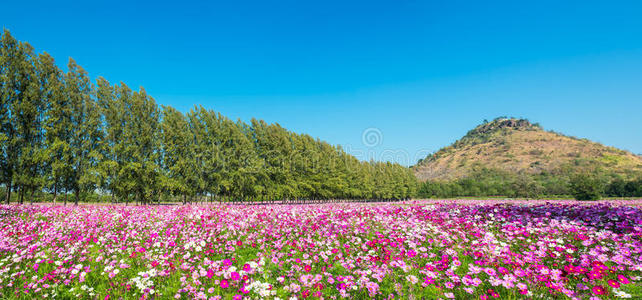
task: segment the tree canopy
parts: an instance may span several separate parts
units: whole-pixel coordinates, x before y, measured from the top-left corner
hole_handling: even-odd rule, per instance
[[[36,54],[30,44],[16,40],[6,29],[0,39],[0,184],[4,190],[7,204],[15,194],[21,204],[26,197],[31,200],[47,195],[53,202],[64,194],[65,204],[70,194],[76,202],[95,199],[98,194],[114,201],[136,201],[143,204],[164,199],[180,199],[184,202],[207,198],[218,201],[258,201],[312,199],[402,199],[410,197],[415,192],[416,180],[411,170],[398,164],[383,162],[361,162],[341,148],[303,134],[294,133],[280,126],[253,119],[248,123],[232,120],[214,111],[198,105],[185,114],[169,106],[159,106],[142,87],[136,92],[123,83],[113,85],[101,76],[93,83],[86,71],[71,58],[66,73],[60,70],[48,53]]]

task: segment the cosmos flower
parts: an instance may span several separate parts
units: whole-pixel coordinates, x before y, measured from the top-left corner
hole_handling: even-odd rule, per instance
[[[617,277],[619,282],[623,284],[628,284],[630,283],[629,279],[625,276],[621,274],[617,274],[619,275]]]
[[[240,274],[238,272],[234,271],[230,273],[230,278],[235,281],[241,280],[240,279]]]
[[[597,285],[592,288],[592,292],[596,295],[602,295],[606,294],[606,289],[605,291],[604,287]]]
[[[228,287],[229,287],[229,282],[227,280],[223,279],[220,282],[220,287],[224,289]]]
[[[402,204],[338,204],[245,206],[241,205],[157,206],[0,206],[0,295],[24,294],[31,298],[62,297],[61,293],[87,299],[141,298],[229,299],[238,296],[250,299],[320,297],[327,299],[370,297],[407,298],[422,287],[440,292],[434,298],[456,295],[480,295],[481,300],[508,294],[529,298],[545,298],[638,297],[619,290],[623,285],[640,280],[642,275],[642,250],[638,239],[642,217],[641,207],[618,201],[582,203],[549,201],[451,200],[431,201]]]

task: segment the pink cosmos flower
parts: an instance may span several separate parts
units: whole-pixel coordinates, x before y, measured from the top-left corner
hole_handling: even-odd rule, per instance
[[[595,295],[602,295],[606,294],[606,290],[601,286],[598,285],[593,287],[592,290]]]
[[[496,271],[494,269],[490,268],[486,268],[485,267],[484,272],[490,276],[494,276],[496,273]]]
[[[624,284],[628,284],[630,283],[629,279],[625,276],[621,274],[620,274],[617,276],[620,283]]]
[[[223,279],[222,281],[221,279],[220,286],[220,287],[225,289],[225,288],[229,287],[229,282],[227,280]]]
[[[240,279],[240,274],[238,272],[234,271],[235,272],[231,272],[230,277],[232,280],[236,280],[235,281]]]
[[[369,282],[365,284],[370,296],[373,297],[377,294],[379,290],[379,286],[377,283],[373,282]]]

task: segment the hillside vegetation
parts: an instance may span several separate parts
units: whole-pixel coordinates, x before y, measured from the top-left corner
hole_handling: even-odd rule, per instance
[[[420,162],[414,168],[416,176],[421,180],[453,180],[467,177],[482,168],[494,169],[511,173],[541,174],[539,173],[562,174],[578,172],[601,172],[620,175],[629,178],[642,172],[642,157],[626,151],[604,145],[584,139],[579,139],[544,130],[537,124],[533,124],[524,119],[499,118],[493,121],[482,124],[470,131],[461,139],[429,156]]]
[[[624,197],[642,197],[642,158],[632,153],[583,139],[579,139],[544,130],[537,124],[532,124],[528,120],[502,117],[489,122],[485,122],[467,133],[463,138],[427,157],[412,168],[421,183],[418,193],[419,197],[497,196],[520,197],[530,197],[572,195],[578,198],[595,199],[601,196]]]

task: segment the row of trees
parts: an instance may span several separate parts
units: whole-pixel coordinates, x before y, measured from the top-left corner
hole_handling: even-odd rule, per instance
[[[578,200],[596,200],[602,197],[615,197],[619,198],[626,197],[642,197],[642,177],[635,179],[626,179],[619,177],[615,177],[609,180],[609,179],[602,176],[599,176],[587,174],[579,174],[572,177],[569,185],[571,190],[571,194]]]
[[[103,78],[98,78],[94,84],[83,69],[70,59],[67,72],[61,71],[48,53],[36,54],[28,43],[17,41],[6,29],[1,38],[0,53],[0,180],[7,204],[15,194],[21,204],[27,197],[31,202],[47,195],[54,201],[62,195],[66,201],[72,194],[76,203],[92,195],[105,195],[113,201],[137,201],[141,203],[176,198],[186,202],[192,199],[227,200],[324,199],[348,198],[353,199],[402,199],[413,195],[417,180],[408,168],[395,164],[379,162],[362,162],[337,147],[306,135],[293,133],[277,125],[254,119],[249,123],[231,120],[213,111],[197,106],[185,115],[170,106],[158,106],[143,88],[135,92],[123,83],[113,85]]]
[[[603,194],[609,197],[642,197],[642,177],[634,180],[626,180],[621,178],[617,178],[609,182],[605,185],[603,190]]]
[[[421,198],[442,198],[465,197],[496,196],[519,198],[560,197],[572,196],[580,200],[595,200],[601,197],[642,197],[642,176],[637,179],[625,179],[616,174],[608,174],[598,171],[584,172],[561,170],[553,174],[544,172],[537,174],[518,174],[495,169],[481,168],[474,170],[468,177],[450,181],[426,181],[418,186],[417,196]]]
[[[557,191],[557,183],[552,178],[538,178],[524,174],[516,174],[494,169],[482,168],[473,171],[469,176],[460,179],[448,181],[427,181],[421,184],[418,189],[418,197],[423,198],[440,198],[502,196],[506,197],[535,198],[547,194],[551,194],[560,195],[564,194]]]

